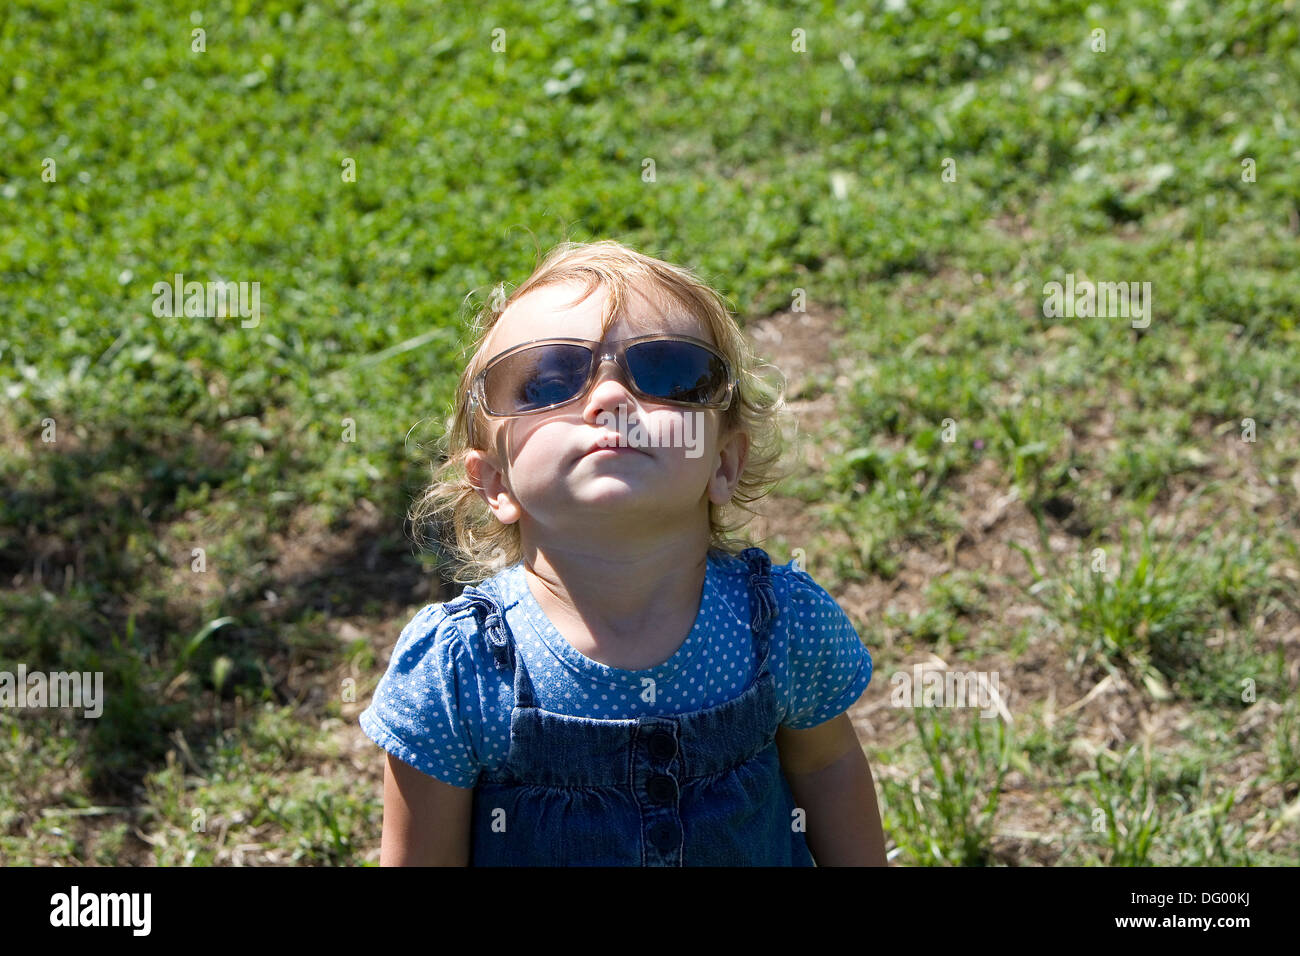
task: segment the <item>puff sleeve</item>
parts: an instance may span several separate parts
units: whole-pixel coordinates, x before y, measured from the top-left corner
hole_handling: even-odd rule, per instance
[[[425,606],[402,630],[386,671],[375,690],[369,707],[360,715],[359,722],[367,737],[410,766],[453,786],[474,787],[481,768],[476,756],[481,744],[482,722],[474,660],[462,641],[456,622],[447,615],[442,604]]]
[[[871,656],[847,615],[834,599],[805,572],[791,565],[773,569],[787,591],[782,615],[788,615],[790,704],[784,724],[794,729],[809,729],[839,715],[855,703],[869,684],[872,673]]]

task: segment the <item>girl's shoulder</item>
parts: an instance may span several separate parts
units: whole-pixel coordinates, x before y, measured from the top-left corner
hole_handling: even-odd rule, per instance
[[[856,630],[842,606],[802,565],[803,553],[788,562],[777,563],[765,550],[752,548],[738,554],[719,554],[715,564],[719,574],[727,576],[730,593],[743,594],[749,592],[751,575],[765,564],[778,610],[778,619],[785,622],[774,634],[778,642],[787,639],[817,646],[823,636],[850,633],[856,634]]]
[[[411,617],[400,633],[394,653],[394,659],[400,654],[410,659],[434,655],[474,659],[475,636],[479,634],[486,615],[482,611],[489,602],[474,599],[475,591],[469,591],[447,601],[425,605]]]
[[[463,639],[452,609],[447,606],[452,602],[428,604],[414,614],[401,630],[392,654],[392,661],[399,666],[411,667],[418,661],[434,657],[444,657],[453,656],[462,649]]]
[[[509,575],[516,569],[509,569],[492,577],[464,586],[460,594],[449,600],[424,606],[410,620],[403,630],[398,647],[405,645],[412,651],[440,649],[443,653],[482,664],[491,656],[485,637],[501,627],[505,613],[518,600],[514,595],[515,584]]]
[[[779,563],[765,550],[758,548],[750,548],[739,554],[716,551],[710,553],[721,573],[747,579],[753,571],[756,564],[766,564],[778,601],[795,600],[807,603],[835,603],[831,596],[807,571],[801,564],[802,551],[796,551],[796,557],[784,563]]]
[[[793,560],[787,564],[773,567],[774,589],[779,606],[789,609],[797,609],[799,614],[813,620],[832,620],[839,624],[846,614],[835,598],[804,569]]]

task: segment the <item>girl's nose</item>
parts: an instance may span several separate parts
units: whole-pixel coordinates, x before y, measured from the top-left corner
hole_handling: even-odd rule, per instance
[[[599,412],[603,410],[613,411],[619,404],[634,405],[635,399],[621,367],[611,356],[604,356],[597,369],[587,401],[589,411]]]
[[[627,386],[621,367],[612,355],[607,354],[602,357],[595,374],[594,387],[611,378]]]

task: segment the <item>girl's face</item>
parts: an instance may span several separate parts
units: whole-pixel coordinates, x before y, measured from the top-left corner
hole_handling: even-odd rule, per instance
[[[467,470],[497,519],[507,524],[519,521],[525,547],[541,545],[590,547],[598,533],[604,541],[634,546],[697,532],[707,542],[709,502],[727,503],[744,468],[749,440],[742,434],[720,435],[723,411],[658,404],[632,394],[617,363],[602,362],[586,396],[557,408],[510,418],[489,418],[485,436],[478,430],[488,450],[468,452]],[[582,303],[572,304],[585,288],[580,283],[542,286],[513,303],[496,323],[487,343],[490,358],[518,344],[545,337],[569,337],[601,341],[601,316],[608,292],[599,286]],[[662,310],[638,292],[602,341],[608,342],[653,333],[679,333],[712,342],[709,332],[679,308]],[[594,447],[615,444],[621,423],[639,423],[658,443],[637,448]]]

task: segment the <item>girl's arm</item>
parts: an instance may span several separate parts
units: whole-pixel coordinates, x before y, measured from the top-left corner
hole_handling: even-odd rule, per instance
[[[452,786],[417,770],[389,754],[385,771],[384,806],[380,866],[467,866],[469,861],[473,789]]]
[[[806,841],[818,866],[887,866],[884,838],[871,770],[847,712],[814,728],[803,730],[779,727],[776,739],[782,767],[798,807],[806,812]]]

